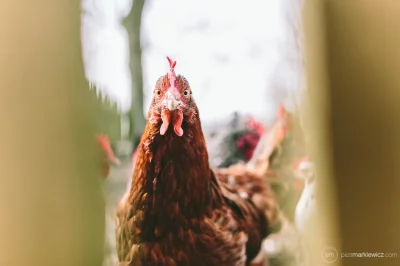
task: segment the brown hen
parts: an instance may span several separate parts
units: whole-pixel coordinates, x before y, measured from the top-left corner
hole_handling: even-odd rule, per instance
[[[261,207],[244,194],[240,194],[226,186],[226,182],[218,180],[209,165],[208,155],[202,130],[198,109],[192,96],[192,91],[185,77],[175,75],[174,69],[176,62],[170,60],[170,73],[159,78],[155,86],[154,95],[148,114],[148,121],[139,146],[130,192],[120,203],[117,214],[117,248],[120,265],[166,266],[171,265],[238,266],[247,265],[259,252],[262,241],[277,224],[277,209],[273,199]],[[257,192],[246,192],[267,198],[272,197],[268,187],[261,179],[256,178],[250,181],[256,184]]]
[[[277,214],[268,211],[269,209],[264,207],[273,204],[278,204],[282,215],[282,219],[286,219],[290,222],[294,221],[295,208],[302,192],[302,187],[297,187],[297,181],[294,176],[294,168],[301,157],[305,155],[305,145],[303,133],[298,119],[294,114],[287,112],[282,105],[278,112],[278,119],[269,130],[268,132],[264,134],[256,148],[252,159],[247,163],[238,163],[229,167],[215,170],[215,173],[218,179],[227,184],[227,187],[232,191],[250,199],[256,205],[258,209],[264,209],[266,217],[270,219],[275,219],[278,217],[270,217]],[[259,189],[262,184],[253,181],[260,180],[259,182],[268,182],[276,198],[263,196]],[[265,254],[260,253],[254,261],[252,261],[252,266],[263,265]]]

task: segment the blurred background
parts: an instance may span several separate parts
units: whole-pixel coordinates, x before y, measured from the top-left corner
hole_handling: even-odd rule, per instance
[[[147,112],[156,80],[168,71],[166,55],[177,61],[176,72],[187,77],[199,108],[211,165],[216,169],[242,163],[252,165],[253,158],[263,160],[268,169],[278,172],[282,178],[273,190],[278,196],[277,202],[287,218],[281,231],[264,240],[258,266],[399,265],[400,239],[399,147],[400,139],[400,77],[397,73],[400,69],[400,1],[386,0],[333,1],[325,0],[217,0],[190,1],[174,0],[73,0],[65,1],[37,0],[33,6],[28,0],[0,1],[0,166],[0,265],[96,265],[111,266],[118,265],[115,236],[115,216],[118,203],[129,190],[137,148],[146,123]],[[357,257],[345,258],[343,254],[364,252],[389,254],[384,258]],[[278,127],[284,124],[286,137],[278,140]]]
[[[278,105],[284,103],[290,108],[299,103],[299,97],[304,86],[304,74],[301,47],[301,0],[274,0],[268,1],[254,0],[245,4],[241,1],[169,1],[145,0],[141,1],[121,0],[116,1],[98,0],[82,0],[82,47],[86,77],[94,87],[116,104],[122,116],[122,138],[138,138],[144,127],[144,117],[147,113],[156,79],[169,69],[165,62],[165,56],[169,56],[178,62],[178,67],[195,90],[195,98],[201,112],[201,117],[206,126],[225,119],[236,111],[252,115],[266,123],[272,123],[276,116]],[[128,131],[134,128],[132,136]],[[133,118],[129,123],[129,115]]]

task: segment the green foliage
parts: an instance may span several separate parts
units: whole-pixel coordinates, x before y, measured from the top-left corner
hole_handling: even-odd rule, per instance
[[[121,139],[121,113],[118,108],[117,104],[110,99],[105,95],[96,91],[96,89],[90,89],[91,99],[95,108],[95,117],[97,125],[98,133],[103,134],[107,134],[112,144]]]

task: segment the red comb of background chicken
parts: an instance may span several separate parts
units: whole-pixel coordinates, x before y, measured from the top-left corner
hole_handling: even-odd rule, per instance
[[[252,158],[255,149],[260,139],[260,135],[256,134],[253,134],[245,133],[242,137],[236,140],[236,144],[240,151],[241,150],[242,151],[247,162],[248,161]]]
[[[261,136],[265,133],[266,129],[263,124],[254,119],[254,117],[250,116],[246,123],[246,124],[248,127],[255,131]]]
[[[104,156],[102,160],[102,172],[104,179],[108,176],[110,169],[110,164],[112,164],[118,166],[121,162],[116,158],[114,153],[112,149],[107,135],[99,134],[100,135],[96,135],[96,140],[100,147],[104,155]]]
[[[264,133],[265,133],[266,129],[261,123],[254,119],[255,118],[251,116],[247,119],[246,124],[246,126],[254,133],[246,132],[241,137],[236,140],[236,144],[238,148],[242,151],[246,160],[249,161],[253,155],[255,149],[260,139]]]

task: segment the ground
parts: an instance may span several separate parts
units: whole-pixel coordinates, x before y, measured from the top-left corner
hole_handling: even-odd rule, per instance
[[[108,177],[104,182],[103,186],[106,198],[106,239],[105,256],[105,260],[103,266],[113,266],[118,265],[118,260],[116,252],[115,233],[115,226],[116,208],[119,201],[127,190],[128,181],[129,181],[132,175],[132,168],[131,157],[127,156],[129,157],[121,158],[121,166],[112,168]]]

